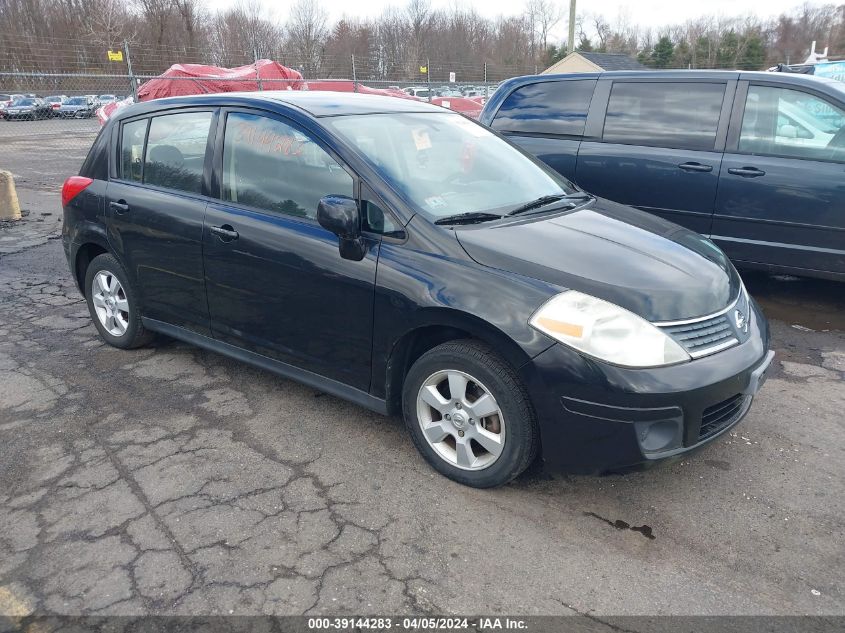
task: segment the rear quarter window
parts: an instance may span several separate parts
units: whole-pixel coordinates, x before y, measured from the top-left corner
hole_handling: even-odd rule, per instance
[[[541,82],[524,86],[513,91],[503,102],[492,123],[493,129],[504,132],[539,134],[568,135],[581,136],[584,131],[587,115],[596,83],[595,79]]]

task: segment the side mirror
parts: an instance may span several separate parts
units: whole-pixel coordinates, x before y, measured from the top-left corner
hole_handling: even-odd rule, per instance
[[[336,195],[329,195],[321,198],[318,204],[317,213],[318,224],[339,237],[339,250],[342,258],[358,261],[364,258],[365,250],[364,243],[360,236],[361,228],[361,221],[360,212],[356,201],[346,196]]]

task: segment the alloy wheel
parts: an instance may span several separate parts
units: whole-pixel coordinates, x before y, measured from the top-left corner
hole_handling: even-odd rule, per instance
[[[490,467],[502,455],[505,439],[505,421],[501,409],[492,393],[477,379],[462,371],[450,369],[436,372],[424,381],[417,395],[417,417],[425,439],[434,451],[449,464],[465,470],[480,470]]]
[[[129,324],[129,304],[125,291],[117,277],[112,273],[106,270],[102,270],[95,275],[92,282],[92,300],[96,314],[103,328],[112,336],[119,337],[125,333]]]

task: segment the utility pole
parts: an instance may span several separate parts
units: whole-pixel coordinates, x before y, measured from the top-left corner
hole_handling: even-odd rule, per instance
[[[568,53],[574,52],[575,48],[575,33],[576,11],[576,0],[570,0],[569,20],[568,29]]]

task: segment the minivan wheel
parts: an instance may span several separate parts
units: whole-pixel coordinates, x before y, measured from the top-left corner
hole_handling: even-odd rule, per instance
[[[462,484],[480,488],[500,486],[514,479],[528,467],[538,453],[539,437],[535,416],[525,389],[512,368],[487,345],[473,340],[446,342],[423,354],[409,370],[403,388],[403,409],[406,425],[418,450],[438,472]]]
[[[85,279],[85,294],[90,314],[95,326],[104,340],[111,345],[119,348],[128,349],[141,346],[150,341],[152,335],[142,326],[135,293],[128,281],[125,271],[112,254],[101,254],[92,260],[87,269]]]

